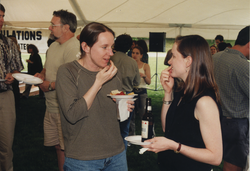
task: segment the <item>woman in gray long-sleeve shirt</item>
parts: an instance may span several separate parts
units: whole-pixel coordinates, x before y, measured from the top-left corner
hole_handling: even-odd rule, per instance
[[[56,87],[62,123],[62,127],[65,145],[65,159],[64,170],[87,170],[91,169],[112,171],[113,170],[127,170],[126,152],[124,150],[124,145],[120,133],[116,112],[116,105],[114,101],[107,96],[111,91],[116,89],[121,90],[122,86],[121,77],[112,61],[108,62],[112,54],[112,46],[114,42],[114,32],[103,24],[97,23],[89,23],[82,31],[80,36],[81,50],[81,55],[80,59],[61,66],[58,71]],[[131,111],[133,102],[130,102],[128,110]]]

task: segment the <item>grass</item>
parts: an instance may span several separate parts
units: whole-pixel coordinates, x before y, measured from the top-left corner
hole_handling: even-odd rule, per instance
[[[159,170],[157,164],[157,154],[150,152],[146,152],[142,155],[139,154],[139,150],[142,146],[132,145],[128,148],[127,152],[127,156],[129,171],[157,171]],[[150,90],[148,91],[148,95],[152,100],[152,111],[154,116],[155,124],[155,130],[156,136],[164,136],[161,126],[160,116],[162,100],[163,96],[163,91],[154,91]],[[136,116],[136,135],[140,135],[141,133],[141,121],[139,116]]]
[[[33,96],[28,99],[21,99],[20,102],[21,109],[18,109],[16,115],[16,123],[14,140],[13,147],[14,156],[13,160],[14,166],[14,171],[30,171],[49,170],[53,171],[53,170],[57,171],[57,160],[56,153],[54,147],[47,147],[43,146],[43,121],[45,110],[45,103],[44,99],[40,99],[39,96]]]

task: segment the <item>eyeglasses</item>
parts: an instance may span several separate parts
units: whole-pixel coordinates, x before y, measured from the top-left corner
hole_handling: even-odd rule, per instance
[[[50,26],[53,28],[57,26],[62,26],[64,24],[56,24],[50,23]]]

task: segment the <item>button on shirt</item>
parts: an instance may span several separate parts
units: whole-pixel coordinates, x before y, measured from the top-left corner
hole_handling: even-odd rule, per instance
[[[224,51],[213,54],[214,68],[215,78],[219,88],[220,97],[222,102],[222,106],[223,116],[235,118],[248,118],[249,112],[249,63],[246,58],[242,53],[237,50],[226,48]]]
[[[14,70],[19,71],[20,71],[23,69],[23,65],[21,59],[20,55],[19,57],[19,52],[17,48],[17,47],[12,40],[2,35],[0,35],[0,79],[5,79],[6,75],[9,73],[13,72]],[[3,82],[0,82],[0,90],[3,91],[7,90],[12,89],[11,85],[8,85]]]

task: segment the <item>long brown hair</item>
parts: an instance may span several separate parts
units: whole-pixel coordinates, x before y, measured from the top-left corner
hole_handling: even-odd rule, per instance
[[[189,35],[187,36],[181,36],[177,37],[175,41],[178,45],[177,49],[182,55],[185,59],[188,55],[192,57],[192,62],[186,81],[181,84],[180,85],[179,90],[184,90],[185,93],[184,98],[189,97],[192,99],[196,97],[202,93],[207,89],[213,89],[215,93],[216,97],[216,101],[219,102],[219,96],[218,87],[215,80],[214,75],[213,63],[212,56],[210,50],[210,48],[206,40],[202,37],[198,35]]]

